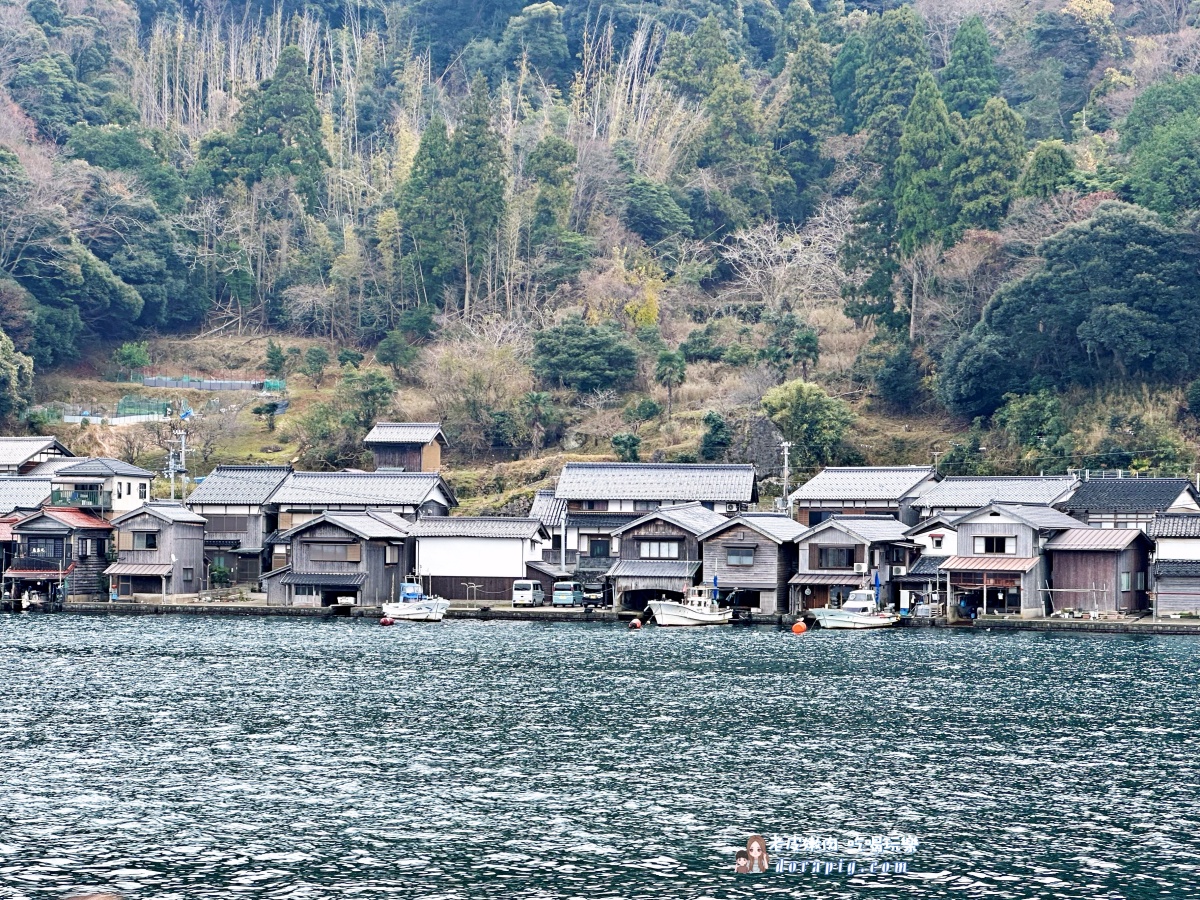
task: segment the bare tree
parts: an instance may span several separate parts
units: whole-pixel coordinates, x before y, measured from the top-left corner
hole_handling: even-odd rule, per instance
[[[117,430],[114,441],[120,460],[132,465],[136,463],[151,448],[151,442],[145,429],[134,427],[122,427]]]

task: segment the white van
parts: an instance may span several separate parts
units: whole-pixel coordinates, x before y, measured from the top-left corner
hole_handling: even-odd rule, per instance
[[[540,583],[532,580],[518,580],[513,582],[512,601],[512,606],[542,606],[545,598],[544,591]]]

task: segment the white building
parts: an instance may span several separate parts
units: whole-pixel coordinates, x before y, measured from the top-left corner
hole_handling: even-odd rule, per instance
[[[542,562],[542,549],[549,545],[549,534],[538,519],[502,517],[444,517],[423,517],[412,525],[409,534],[415,543],[413,570],[427,590],[445,597],[509,602],[513,580],[541,580],[548,596],[552,587],[553,569]]]

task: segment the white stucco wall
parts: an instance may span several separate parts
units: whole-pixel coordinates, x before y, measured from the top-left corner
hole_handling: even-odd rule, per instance
[[[518,578],[525,576],[525,565],[528,560],[540,559],[540,542],[513,538],[417,537],[416,542],[416,565],[418,573],[423,576],[465,576]]]
[[[929,532],[912,535],[911,539],[922,547],[922,555],[941,555],[952,556],[957,555],[957,535],[954,530],[944,526],[933,527]],[[942,535],[942,543],[940,548],[934,547],[932,535]]]
[[[1162,560],[1200,560],[1200,539],[1176,538],[1159,538],[1156,542],[1156,558]]]

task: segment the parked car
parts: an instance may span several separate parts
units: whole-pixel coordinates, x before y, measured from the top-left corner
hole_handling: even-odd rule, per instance
[[[512,606],[542,606],[545,598],[544,590],[539,582],[528,580],[513,581],[512,596]]]
[[[584,601],[583,585],[578,582],[556,582],[553,587],[552,606],[574,606],[581,605]]]
[[[583,584],[583,602],[585,606],[602,606],[606,605],[605,592],[605,586],[601,583],[594,582]]]

